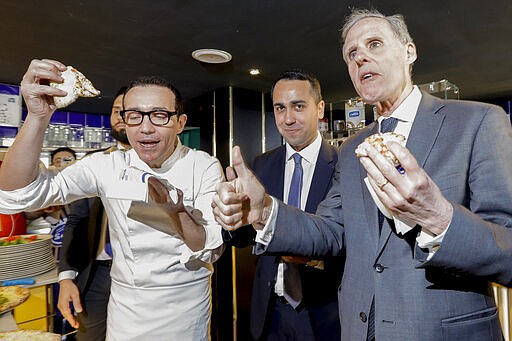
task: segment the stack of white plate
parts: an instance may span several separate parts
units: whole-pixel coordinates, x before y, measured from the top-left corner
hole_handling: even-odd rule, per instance
[[[55,259],[51,242],[51,235],[37,235],[37,240],[24,244],[20,244],[5,246],[0,246],[0,280],[6,280],[31,277],[44,273],[53,269],[56,265]],[[21,237],[29,237],[35,235],[25,235]]]

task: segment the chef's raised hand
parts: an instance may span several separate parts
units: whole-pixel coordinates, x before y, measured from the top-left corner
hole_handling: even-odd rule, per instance
[[[197,251],[203,249],[205,244],[206,234],[204,228],[188,210],[184,205],[183,200],[183,192],[176,188],[177,197],[175,202],[171,197],[167,186],[154,176],[148,177],[149,199],[149,204],[157,206],[163,209],[169,217],[168,228],[174,233],[178,234],[187,246],[193,251]]]
[[[66,95],[66,92],[55,88],[49,85],[49,81],[58,82],[62,82],[61,72],[65,70],[66,66],[58,61],[46,59],[38,60],[34,58],[31,62],[21,82],[21,92],[27,106],[28,113],[33,116],[49,120],[50,116],[54,112],[56,108],[53,101],[53,96],[57,95],[61,96]]]
[[[65,69],[64,64],[51,60],[32,60],[21,82],[21,91],[27,106],[28,114],[23,125],[18,133],[14,142],[5,156],[0,172],[0,190],[15,190],[26,186],[36,178],[39,169],[40,155],[46,129],[52,115],[56,108],[53,101],[53,95],[66,95],[66,92],[54,88],[49,85],[49,81],[62,82],[61,72]]]
[[[216,189],[217,193],[214,197],[212,203],[213,211],[216,221],[229,231],[235,230],[242,226],[253,224],[254,229],[261,229],[266,222],[270,213],[272,205],[272,200],[270,196],[266,194],[265,189],[245,163],[239,147],[235,146],[233,149],[233,166],[226,169],[226,174],[228,181],[218,184]]]
[[[372,146],[367,148],[368,157],[360,157],[361,163],[366,170],[372,186],[382,203],[399,219],[410,226],[420,225],[423,229],[432,234],[437,235],[441,233],[449,226],[453,213],[453,207],[440,191],[438,187],[426,172],[420,167],[412,154],[405,148],[396,143],[390,142],[388,147],[400,162],[401,167],[406,171],[402,174]]]
[[[177,198],[176,202],[173,201],[169,194],[169,190],[165,184],[161,182],[158,178],[151,176],[148,178],[149,200],[150,204],[157,205],[163,207],[171,214],[175,214],[179,212],[186,211],[183,203],[183,192],[179,189],[176,188]]]

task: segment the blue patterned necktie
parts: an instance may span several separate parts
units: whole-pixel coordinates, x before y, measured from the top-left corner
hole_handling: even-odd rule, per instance
[[[302,287],[298,264],[284,262],[283,265],[284,296],[288,302],[294,309],[298,307],[302,300]],[[294,167],[294,171],[292,176],[288,198],[288,205],[289,205],[301,208],[301,196],[303,177],[303,170],[301,162],[302,158],[297,152],[292,156],[295,164]]]
[[[375,304],[373,299],[370,310],[368,318],[368,330],[367,339],[368,341],[375,340]],[[389,117],[381,121],[380,126],[380,132],[382,133],[393,132],[396,127],[399,120],[393,117]],[[379,209],[378,213],[379,223],[379,231],[381,230],[385,218]]]
[[[301,208],[301,196],[303,177],[303,170],[301,162],[302,158],[298,152],[292,155],[294,162],[294,170],[291,181],[290,186],[288,198],[288,205],[294,206],[300,208]]]
[[[393,117],[389,117],[381,121],[380,126],[380,132],[382,133],[393,132],[396,127],[399,120],[398,119]],[[379,225],[379,231],[381,230],[384,220],[384,216],[380,210],[378,211]]]
[[[105,251],[111,258],[113,255],[112,249],[111,246],[110,239],[109,228],[107,224],[106,233]]]
[[[389,117],[381,121],[380,126],[380,132],[382,133],[393,132],[396,127],[399,120],[397,118],[393,117]]]

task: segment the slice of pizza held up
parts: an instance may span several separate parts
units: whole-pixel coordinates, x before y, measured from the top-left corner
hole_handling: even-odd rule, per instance
[[[37,330],[19,330],[10,332],[0,333],[0,340],[5,341],[61,341],[61,335],[56,334],[48,332]]]
[[[356,149],[355,152],[358,157],[362,157],[367,156],[366,146],[370,145],[377,149],[384,157],[396,167],[400,167],[400,162],[390,150],[386,145],[390,142],[395,142],[401,145],[401,146],[405,146],[405,136],[392,132],[385,133],[379,133],[368,136]]]
[[[24,302],[29,298],[30,294],[30,290],[19,286],[6,286],[4,287],[0,287],[0,313],[10,310]]]
[[[57,108],[63,108],[73,103],[80,97],[97,97],[101,92],[95,88],[91,81],[86,78],[82,73],[71,66],[67,66],[66,71],[62,72],[61,75],[64,79],[63,83],[50,82],[50,86],[67,92],[67,96],[54,96],[54,102]]]

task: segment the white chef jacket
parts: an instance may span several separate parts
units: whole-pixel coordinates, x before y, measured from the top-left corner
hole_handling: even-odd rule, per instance
[[[189,149],[178,141],[175,152],[157,169],[152,169],[138,157],[135,151],[116,151],[109,154],[95,153],[72,164],[57,174],[50,172],[42,165],[36,180],[24,188],[12,191],[0,191],[0,212],[9,213],[66,203],[80,198],[99,196],[103,202],[108,218],[113,254],[111,298],[109,302],[107,328],[107,340],[204,340],[208,339],[210,315],[210,279],[213,269],[212,263],[219,258],[223,250],[221,228],[214,220],[210,204],[217,184],[224,179],[219,161],[204,152]],[[184,204],[200,212],[205,222],[206,240],[204,249],[193,253],[182,240],[127,217],[132,200],[114,199],[125,189],[120,177],[128,167],[133,167],[165,179],[171,184],[183,191]],[[140,200],[144,200],[147,195],[147,185],[146,192],[142,194]]]

